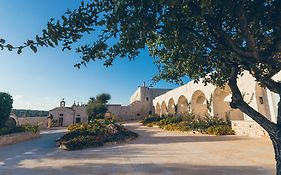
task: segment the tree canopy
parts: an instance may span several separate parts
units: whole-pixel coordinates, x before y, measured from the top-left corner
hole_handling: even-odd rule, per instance
[[[54,47],[62,43],[63,49],[70,50],[74,48],[76,52],[81,53],[81,62],[74,65],[78,67],[99,59],[104,60],[105,66],[110,66],[116,58],[128,58],[132,60],[138,56],[140,51],[147,48],[159,69],[159,74],[154,77],[156,81],[161,79],[180,83],[183,77],[188,76],[196,81],[201,80],[205,83],[213,83],[219,86],[224,86],[227,82],[232,92],[231,107],[240,109],[263,127],[269,134],[274,144],[278,169],[277,174],[281,175],[281,101],[278,105],[277,123],[273,123],[245,102],[237,84],[237,78],[243,75],[243,71],[248,71],[262,86],[266,87],[271,91],[281,95],[281,82],[274,80],[273,76],[281,70],[281,0],[256,0],[252,1],[242,0],[149,0],[90,0],[82,3],[77,9],[65,13],[60,20],[51,19],[41,35],[37,35],[34,40],[29,40],[22,45],[16,47],[0,39],[0,48],[11,50],[16,50],[20,54],[25,47],[29,47],[36,53],[38,47]],[[75,43],[79,41],[84,35],[94,35],[96,39],[77,47]]]
[[[88,120],[91,121],[98,118],[104,118],[104,116],[108,109],[106,104],[107,104],[111,97],[110,94],[103,93],[101,94],[100,94],[95,97],[91,97],[89,101],[88,102],[87,106]]]
[[[6,121],[9,119],[12,107],[13,101],[12,96],[10,94],[2,92],[0,92],[0,128],[4,126],[5,126]]]

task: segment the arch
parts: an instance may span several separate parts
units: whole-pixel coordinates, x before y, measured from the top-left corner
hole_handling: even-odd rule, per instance
[[[177,105],[177,114],[181,115],[189,113],[190,110],[189,107],[190,109],[189,104],[187,98],[183,95],[181,95],[178,100]]]
[[[168,103],[168,115],[170,116],[174,116],[176,114],[177,108],[173,99],[171,98]]]
[[[218,116],[217,117],[226,119],[227,117],[231,120],[242,120],[244,119],[243,114],[239,109],[233,109],[230,107],[231,95],[231,91],[228,85],[223,88],[221,88],[217,87],[214,91],[213,100],[213,108],[214,116]]]
[[[166,116],[168,115],[168,113],[167,106],[165,102],[163,101],[161,105],[161,111],[160,116],[163,116],[161,115]]]
[[[257,83],[256,83],[255,87],[257,107],[258,112],[259,112],[264,115],[264,116],[270,120],[271,120],[271,118],[269,104],[268,100],[267,95],[266,89],[262,87]]]
[[[156,104],[155,114],[158,116],[160,116],[161,111],[161,107],[159,103]]]
[[[207,100],[205,95],[202,91],[198,90],[194,92],[192,96],[191,103],[192,113],[196,116],[204,117],[205,116],[208,114],[207,101],[205,100]]]

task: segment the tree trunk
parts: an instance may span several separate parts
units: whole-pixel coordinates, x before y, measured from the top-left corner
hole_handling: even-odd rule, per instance
[[[264,129],[268,132],[269,135],[272,142],[275,154],[276,166],[276,175],[281,175],[281,98],[278,104],[277,120],[277,124],[276,124],[269,120],[263,115],[256,110],[254,109],[245,102],[241,93],[240,89],[238,88],[237,81],[238,70],[237,67],[234,67],[231,74],[228,84],[231,89],[232,93],[232,101],[230,104],[231,107],[235,109],[239,109],[250,117],[256,122]],[[272,83],[277,86],[276,88],[279,95],[281,97],[281,93],[280,84]]]
[[[272,141],[273,146],[275,154],[276,166],[276,175],[281,175],[281,141],[280,128],[279,130],[277,138],[276,136],[272,136],[270,137]]]

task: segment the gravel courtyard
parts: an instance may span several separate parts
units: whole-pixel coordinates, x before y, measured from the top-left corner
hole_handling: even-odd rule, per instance
[[[141,126],[137,123],[130,123],[125,126],[139,134],[138,138],[126,144],[115,145],[69,152],[60,150],[55,147],[55,140],[63,134],[64,130],[53,130],[42,132],[39,139],[24,142],[10,146],[0,147],[0,175],[108,175],[121,175],[125,174],[132,175],[222,175],[274,175],[274,159],[273,150],[270,141],[264,138],[252,138],[232,136],[215,136],[197,135],[166,131],[156,128],[150,128]]]

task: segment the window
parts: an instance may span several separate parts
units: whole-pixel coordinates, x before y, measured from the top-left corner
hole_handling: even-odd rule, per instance
[[[137,112],[137,116],[140,116],[139,112],[138,114]]]
[[[149,111],[149,115],[153,114],[152,113],[152,111]]]
[[[75,123],[81,123],[81,118],[78,117],[78,119],[77,117]]]
[[[146,101],[149,101],[149,97],[146,97]]]
[[[265,103],[263,101],[263,97],[259,97],[259,103],[261,104]]]
[[[64,114],[59,114],[59,116],[64,116]]]

